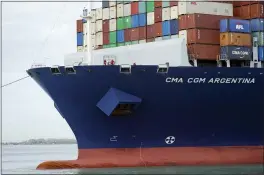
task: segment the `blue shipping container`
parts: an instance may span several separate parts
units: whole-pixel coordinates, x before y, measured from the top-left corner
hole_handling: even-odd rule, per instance
[[[259,18],[255,19],[251,19],[251,31],[253,32],[264,31],[264,18]]]
[[[162,1],[162,7],[165,8],[166,7],[170,7],[170,1]]]
[[[124,34],[124,30],[118,30],[117,33],[117,42],[120,43],[124,42],[125,41]]]
[[[178,20],[174,19],[176,20],[170,20],[170,31],[171,35],[174,35],[179,33],[178,22]]]
[[[78,34],[77,32],[77,46],[83,46],[83,32],[79,32]]]
[[[259,61],[264,61],[264,47],[258,47],[258,55]]]
[[[147,21],[146,17],[146,13],[141,13],[143,14],[139,14],[139,26],[141,27],[142,26],[146,26],[147,22],[146,19]]]
[[[224,46],[226,47],[221,47],[221,59],[239,60],[252,60],[252,48],[250,47],[245,47],[229,46]]]
[[[220,21],[220,32],[237,32],[244,33],[248,33],[252,32],[250,30],[250,21],[248,20],[232,19],[223,19],[221,20]]]
[[[162,34],[163,36],[167,36],[170,35],[170,21],[163,21],[162,24]]]
[[[145,1],[140,1],[138,4],[138,12],[141,13],[146,13],[146,5]]]
[[[131,21],[132,25],[132,28],[137,28],[139,25],[139,16],[137,15],[133,15],[131,20],[132,22]]]

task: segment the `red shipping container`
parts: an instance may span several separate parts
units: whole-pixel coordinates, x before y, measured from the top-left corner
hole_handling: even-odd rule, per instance
[[[155,38],[150,38],[145,41],[147,42],[154,42],[155,40]]]
[[[162,22],[157,23],[153,24],[155,25],[155,37],[159,37],[162,36]]]
[[[251,9],[249,4],[248,6],[235,7],[234,10],[234,17],[238,17],[242,19],[250,19],[251,17],[250,13]]]
[[[147,28],[146,36],[147,34],[147,39],[154,38],[155,38],[155,33],[156,35],[155,30],[155,24],[151,25],[148,25]]]
[[[178,1],[170,1],[170,5],[171,7],[174,6],[178,6]]]
[[[132,2],[131,5],[131,15],[135,15],[138,14],[138,10],[139,6],[138,8],[138,2]]]
[[[154,2],[155,8],[160,7],[162,7],[162,1],[156,1]]]
[[[190,44],[218,44],[219,46],[220,42],[220,32],[219,30],[201,29],[188,29],[187,32],[187,43]]]
[[[189,58],[193,59],[202,60],[216,60],[218,56],[219,54],[220,56],[220,46],[218,45],[199,44],[191,44],[193,45],[188,45],[188,50]]]
[[[124,33],[125,37],[125,42],[127,42],[131,41],[131,29],[125,29]]]
[[[139,27],[139,40],[142,40],[146,39],[146,30],[147,30],[145,26],[143,27]]]
[[[184,30],[194,28],[215,29],[220,29],[220,20],[223,19],[230,18],[230,16],[211,15],[205,14],[192,14],[190,15],[181,15],[179,18],[179,30]]]
[[[251,5],[250,13],[250,17],[253,18],[260,18],[264,17],[264,3],[260,3],[262,4],[255,4]]]
[[[104,20],[103,23],[103,32],[109,32],[109,20]]]
[[[131,41],[135,41],[140,40],[139,37],[139,28],[132,28],[131,31]],[[145,38],[144,37],[144,39],[145,39]]]
[[[155,8],[154,15],[154,17],[155,23],[160,22],[162,22],[162,8]]]
[[[109,44],[109,32],[104,32],[103,35],[103,45],[105,45]]]
[[[77,26],[77,32],[83,32],[83,23],[82,18],[81,20],[77,20],[76,22]]]

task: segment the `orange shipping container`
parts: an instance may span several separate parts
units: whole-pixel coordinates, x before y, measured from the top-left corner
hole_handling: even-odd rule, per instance
[[[251,40],[251,36],[250,34],[240,33],[221,33],[220,36],[220,45],[223,46],[250,46],[252,45]]]
[[[82,20],[78,20],[76,21],[77,25],[77,32],[83,32],[83,24]]]
[[[193,44],[197,43],[202,44],[219,44],[219,39],[220,31],[218,30],[200,29],[188,29],[187,32],[187,40],[188,44]]]
[[[234,17],[238,17],[242,19],[250,19],[251,17],[251,13],[250,15],[251,10],[250,5],[248,6],[243,6],[234,8],[234,12],[232,13],[234,13]]]
[[[188,50],[189,58],[193,59],[202,60],[216,60],[218,55],[220,54],[220,46],[218,45],[199,44],[198,44],[191,44],[193,45],[188,45]]]
[[[154,3],[155,7],[162,7],[162,1],[155,1]]]

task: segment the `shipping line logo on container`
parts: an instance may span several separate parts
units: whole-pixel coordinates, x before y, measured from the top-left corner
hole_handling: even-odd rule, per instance
[[[244,29],[243,25],[239,24],[237,24],[236,27],[236,29],[240,30],[244,30]]]
[[[197,84],[206,84],[204,83],[211,84],[254,84],[255,82],[255,78],[208,78],[210,79],[204,78],[187,78],[171,77],[167,77],[165,80],[166,83],[177,83],[182,84],[180,83]]]

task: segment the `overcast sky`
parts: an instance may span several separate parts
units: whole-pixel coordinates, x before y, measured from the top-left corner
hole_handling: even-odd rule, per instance
[[[83,7],[88,4],[84,2],[2,2],[2,62],[3,66],[2,83],[5,84],[28,75],[24,72],[34,63],[45,63],[51,65],[63,64],[64,55],[72,52],[76,52],[76,21],[81,15]],[[34,138],[74,138],[74,135],[66,122],[59,114],[54,107],[53,101],[48,96],[32,79],[29,78],[6,87],[2,88],[2,131],[3,141],[19,141]],[[101,4],[97,2],[94,6],[98,8]]]

